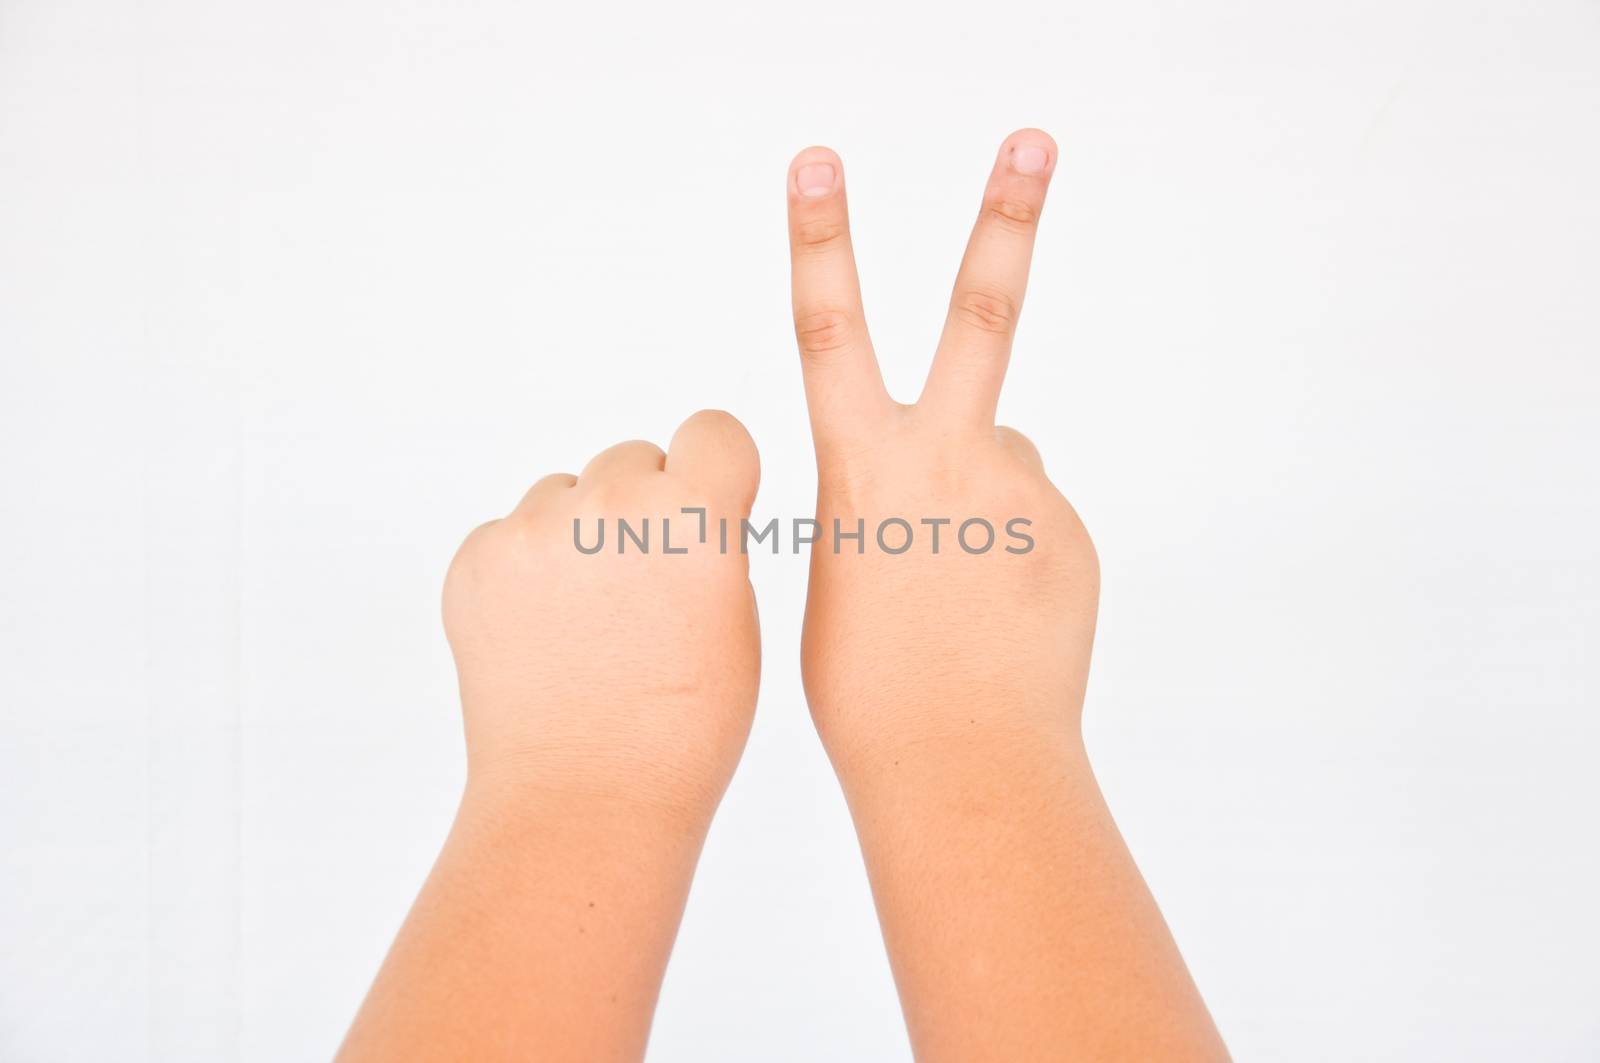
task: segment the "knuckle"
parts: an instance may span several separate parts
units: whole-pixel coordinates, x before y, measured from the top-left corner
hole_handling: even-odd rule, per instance
[[[494,551],[490,543],[503,533],[504,519],[497,518],[480,525],[473,529],[463,540],[452,559],[447,574],[447,583],[458,582],[465,572],[477,566],[482,554]]]
[[[710,436],[714,438],[728,436],[744,431],[742,424],[734,417],[725,411],[717,409],[702,409],[689,416],[679,427],[679,433],[687,431]]]
[[[668,462],[671,466],[674,454],[678,454],[685,448],[697,451],[708,449],[724,455],[754,450],[754,443],[746,427],[733,415],[723,410],[705,409],[690,416],[680,427],[669,450]]]
[[[1002,445],[1024,456],[1037,460],[1039,456],[1037,448],[1029,438],[1019,431],[1008,426],[999,426],[996,430],[997,437],[1001,440]]]
[[[825,359],[842,351],[850,345],[853,333],[853,324],[849,314],[836,310],[817,310],[796,315],[795,332],[801,355],[808,360]]]
[[[826,252],[838,247],[846,239],[848,229],[842,219],[824,216],[797,220],[794,229],[794,244],[797,249],[809,253]]]
[[[967,289],[957,293],[953,301],[952,310],[959,320],[980,331],[995,334],[1009,334],[1015,326],[1019,311],[1016,301],[1003,293],[978,289]]]
[[[458,550],[458,554],[479,551],[486,549],[486,543],[500,534],[505,523],[504,518],[495,518],[477,526],[466,536]]]
[[[537,492],[541,493],[558,488],[570,487],[575,480],[570,474],[562,473],[554,473],[543,476],[532,485],[527,493],[531,495]]]
[[[660,469],[665,453],[656,445],[647,441],[634,440],[612,446],[595,455],[584,467],[579,477],[579,484],[596,485],[606,481],[621,479],[630,479],[653,466]]]
[[[1038,220],[1039,211],[1036,206],[1023,200],[1002,196],[988,199],[985,204],[985,214],[993,222],[1008,229],[1019,230],[1031,229]]]
[[[626,466],[633,462],[641,462],[660,458],[663,453],[660,447],[648,440],[629,440],[614,445],[596,455],[591,464],[611,466]]]

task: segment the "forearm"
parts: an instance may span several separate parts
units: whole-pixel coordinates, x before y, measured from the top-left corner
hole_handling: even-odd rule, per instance
[[[705,831],[705,823],[654,807],[505,786],[469,785],[454,827],[341,1050],[340,1060],[439,1059],[638,1060],[643,1054],[657,995]]]
[[[476,526],[459,547],[446,575],[441,608],[462,694],[469,782],[456,823],[340,1052],[344,1060],[622,1061],[642,1058],[661,981],[708,825],[744,745],[759,685],[759,631],[746,557],[695,544],[673,552],[577,552],[573,529],[648,515],[698,511],[714,521],[748,517],[759,479],[759,458],[745,428],[726,413],[702,410],[681,424],[667,450],[637,440],[598,453],[577,476],[559,472],[539,478],[507,515]]]
[[[1108,812],[1077,735],[1064,728],[1055,735],[974,735],[909,744],[873,763],[841,764],[914,1049],[924,1063],[943,1061],[1058,1059],[1213,1059],[1227,1056],[1175,945]]]

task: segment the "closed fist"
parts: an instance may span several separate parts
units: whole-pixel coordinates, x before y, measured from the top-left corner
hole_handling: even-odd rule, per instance
[[[746,556],[735,547],[723,551],[717,530],[725,519],[733,530],[750,511],[759,481],[758,454],[744,426],[725,412],[704,410],[683,422],[665,453],[650,442],[624,442],[595,456],[577,477],[559,473],[539,480],[510,514],[477,528],[464,542],[450,567],[444,590],[444,622],[460,678],[471,778],[658,805],[708,819],[733,772],[750,726],[759,680],[759,633]]]

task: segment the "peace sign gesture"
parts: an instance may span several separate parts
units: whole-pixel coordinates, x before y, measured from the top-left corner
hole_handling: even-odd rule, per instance
[[[794,318],[819,468],[818,541],[814,547],[803,656],[808,692],[825,740],[854,748],[863,737],[835,719],[873,690],[887,703],[872,709],[872,740],[891,746],[927,738],[918,728],[890,726],[904,701],[919,701],[919,723],[963,731],[981,717],[963,710],[932,725],[926,695],[942,698],[969,688],[991,700],[1004,687],[1006,727],[1035,714],[1044,726],[1074,730],[1096,614],[1098,571],[1093,548],[1074,512],[1046,478],[1036,448],[1017,431],[995,427],[994,416],[1027,284],[1035,234],[1058,153],[1050,136],[1034,129],[1009,136],[999,150],[950,300],[942,333],[922,395],[914,405],[897,404],[885,390],[867,328],[849,231],[843,164],[833,151],[818,146],[801,152],[790,166],[788,197]],[[905,670],[912,689],[884,690],[886,659]],[[882,646],[886,640],[902,644],[902,654],[855,653],[856,645]],[[1022,625],[1029,637],[990,635]],[[936,676],[938,691],[916,689]]]
[[[922,394],[912,406],[887,395],[868,333],[851,244],[842,161],[828,148],[807,148],[792,163],[787,177],[794,317],[818,465],[818,540],[813,546],[801,668],[812,713],[855,818],[916,1056],[925,1060],[1106,1058],[1109,1044],[1131,1059],[1222,1059],[1226,1053],[1097,791],[1083,751],[1079,724],[1097,610],[1099,571],[1094,548],[1072,508],[1049,482],[1033,444],[993,421],[1023,301],[1038,222],[1058,153],[1047,134],[1025,129],[1006,138],[990,175]]]
[[[1002,146],[984,194],[983,206],[959,269],[942,336],[918,407],[951,423],[991,427],[1025,293],[1036,230],[1058,152],[1052,139],[1040,130],[1024,130],[1010,136]],[[893,405],[884,388],[866,326],[850,236],[842,165],[837,155],[826,147],[803,150],[791,166],[789,206],[794,314],[813,426],[819,445],[839,434],[881,428]]]

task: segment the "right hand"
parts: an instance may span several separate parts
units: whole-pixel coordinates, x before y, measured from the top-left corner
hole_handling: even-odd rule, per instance
[[[848,793],[909,751],[945,765],[1013,747],[1047,752],[1076,746],[1098,601],[1098,564],[1090,538],[1070,505],[1047,479],[1037,450],[1020,433],[993,423],[1028,274],[1034,234],[1058,151],[1046,133],[1024,129],[1005,139],[989,180],[924,390],[915,405],[897,404],[886,392],[868,335],[850,239],[842,165],[825,147],[803,150],[790,166],[788,194],[795,324],[818,463],[820,541],[814,546],[802,652],[803,678],[816,724]],[[880,521],[903,519],[914,532],[909,550],[890,555],[876,541]],[[994,542],[983,552],[967,552],[958,536],[964,521],[987,520]],[[834,520],[849,534],[864,520],[864,543],[833,540]],[[967,528],[965,544],[976,551],[989,537],[982,524]],[[885,543],[894,550],[906,540],[904,525],[885,527]]]

